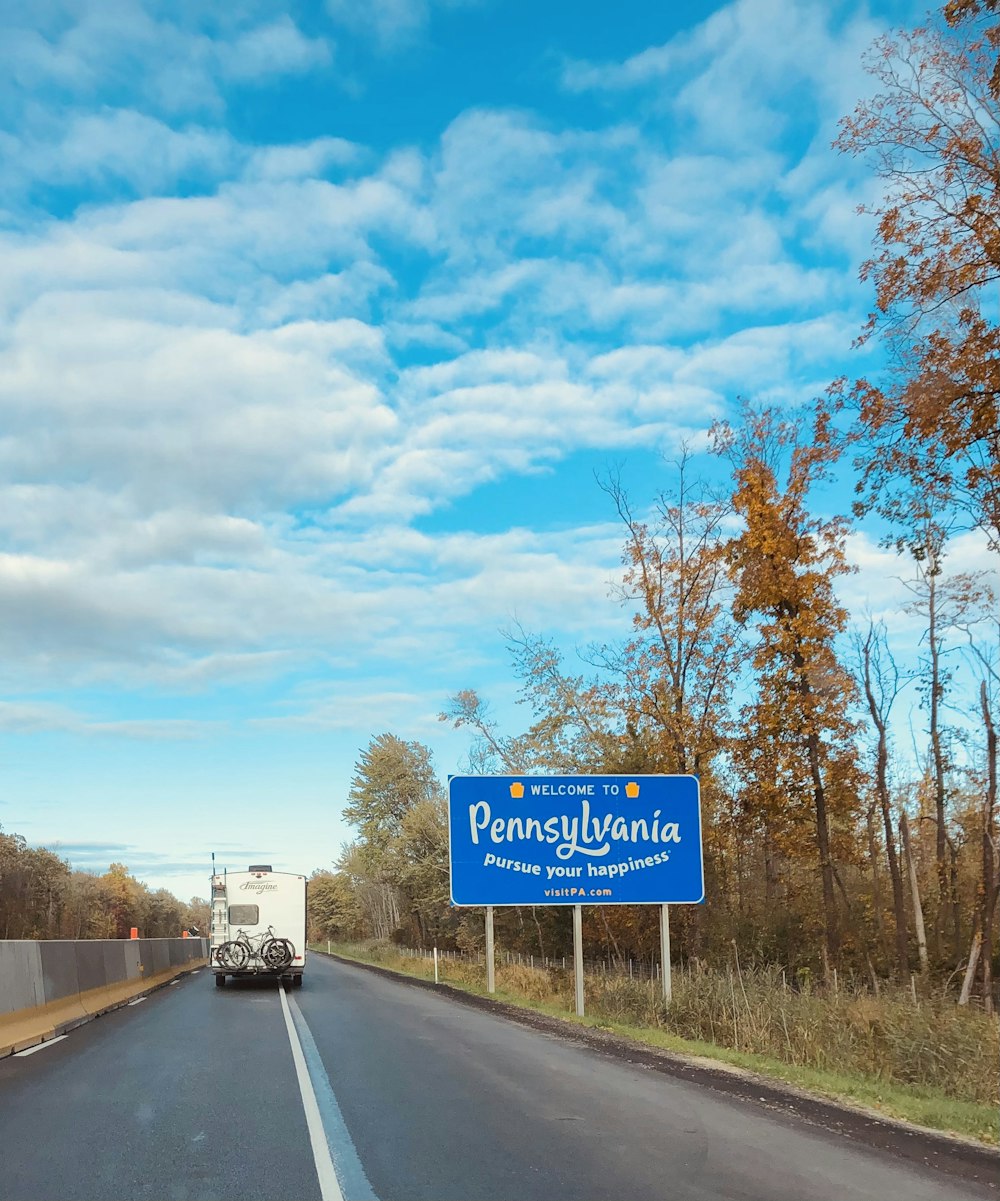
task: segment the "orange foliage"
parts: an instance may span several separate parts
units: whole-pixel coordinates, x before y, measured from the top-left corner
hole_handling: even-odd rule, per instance
[[[1000,89],[995,69],[1000,27],[972,19],[997,9],[989,0],[955,0],[945,11],[956,30],[930,26],[878,39],[867,64],[880,89],[842,121],[838,149],[868,159],[885,185],[882,202],[871,210],[878,218],[875,253],[862,267],[862,278],[874,281],[877,301],[860,340],[879,332],[886,336],[901,369],[889,387],[858,380],[854,390],[864,426],[879,438],[879,452],[867,466],[867,504],[882,496],[900,473],[961,506],[1000,550],[1000,329],[996,319],[1000,298]]]

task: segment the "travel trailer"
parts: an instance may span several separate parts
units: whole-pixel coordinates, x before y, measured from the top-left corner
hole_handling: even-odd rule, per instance
[[[218,987],[224,986],[227,977],[242,978],[264,975],[301,987],[306,956],[306,876],[272,871],[271,865],[251,865],[246,872],[224,872],[212,876],[210,963]]]

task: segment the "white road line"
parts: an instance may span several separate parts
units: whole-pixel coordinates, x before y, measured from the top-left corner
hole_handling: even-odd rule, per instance
[[[26,1057],[51,1046],[67,1037],[66,1035],[60,1035],[53,1038],[21,1051],[15,1053],[15,1057]]]
[[[145,996],[142,996],[129,1001],[127,1004],[129,1006],[133,1006],[143,1002],[147,999]]]
[[[313,1086],[328,1144],[342,1193],[354,1201],[379,1201],[367,1177],[344,1119],[321,1055],[304,1014],[293,995],[288,998],[288,1004]]]
[[[278,991],[302,1100],[319,1183],[322,1201],[344,1201],[330,1152],[315,1093],[298,1036],[295,1029],[284,987],[279,983]]]

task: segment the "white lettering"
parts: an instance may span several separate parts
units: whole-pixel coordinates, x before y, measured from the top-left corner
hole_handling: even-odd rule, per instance
[[[473,845],[479,845],[481,832],[488,832],[489,839],[495,845],[542,842],[555,846],[556,858],[567,860],[578,854],[596,858],[607,856],[614,842],[636,843],[681,843],[680,823],[670,822],[660,823],[660,810],[655,810],[651,818],[627,819],[623,816],[606,813],[601,816],[592,814],[590,799],[581,799],[579,816],[564,813],[542,817],[527,816],[493,817],[489,803],[482,800],[469,805],[470,834]],[[556,788],[577,789],[581,796],[586,785],[531,785],[532,792],[543,795],[539,790]],[[664,851],[662,860],[657,856],[653,862],[665,862],[669,856]]]
[[[485,830],[489,823],[490,815],[490,807],[485,801],[481,801],[469,807],[470,824],[472,841],[474,845],[478,845],[478,835],[480,830]],[[481,823],[478,819],[479,814],[483,815]]]

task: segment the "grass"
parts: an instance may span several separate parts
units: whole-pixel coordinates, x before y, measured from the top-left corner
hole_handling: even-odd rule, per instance
[[[585,984],[586,1018],[576,1018],[572,972],[515,965],[497,965],[495,999],[584,1025],[608,1030],[648,1045],[761,1074],[831,1099],[845,1101],[922,1126],[998,1146],[998,1063],[1000,1052],[997,1021],[978,1010],[961,1008],[946,999],[923,999],[915,1006],[909,993],[826,995],[807,987],[798,992],[787,989],[775,971],[706,972],[676,977],[670,1007],[663,1004],[658,985],[613,975],[588,975]],[[434,979],[433,961],[404,955],[390,943],[332,944],[336,954],[418,978]],[[483,964],[441,959],[440,981],[479,995],[487,995]]]

